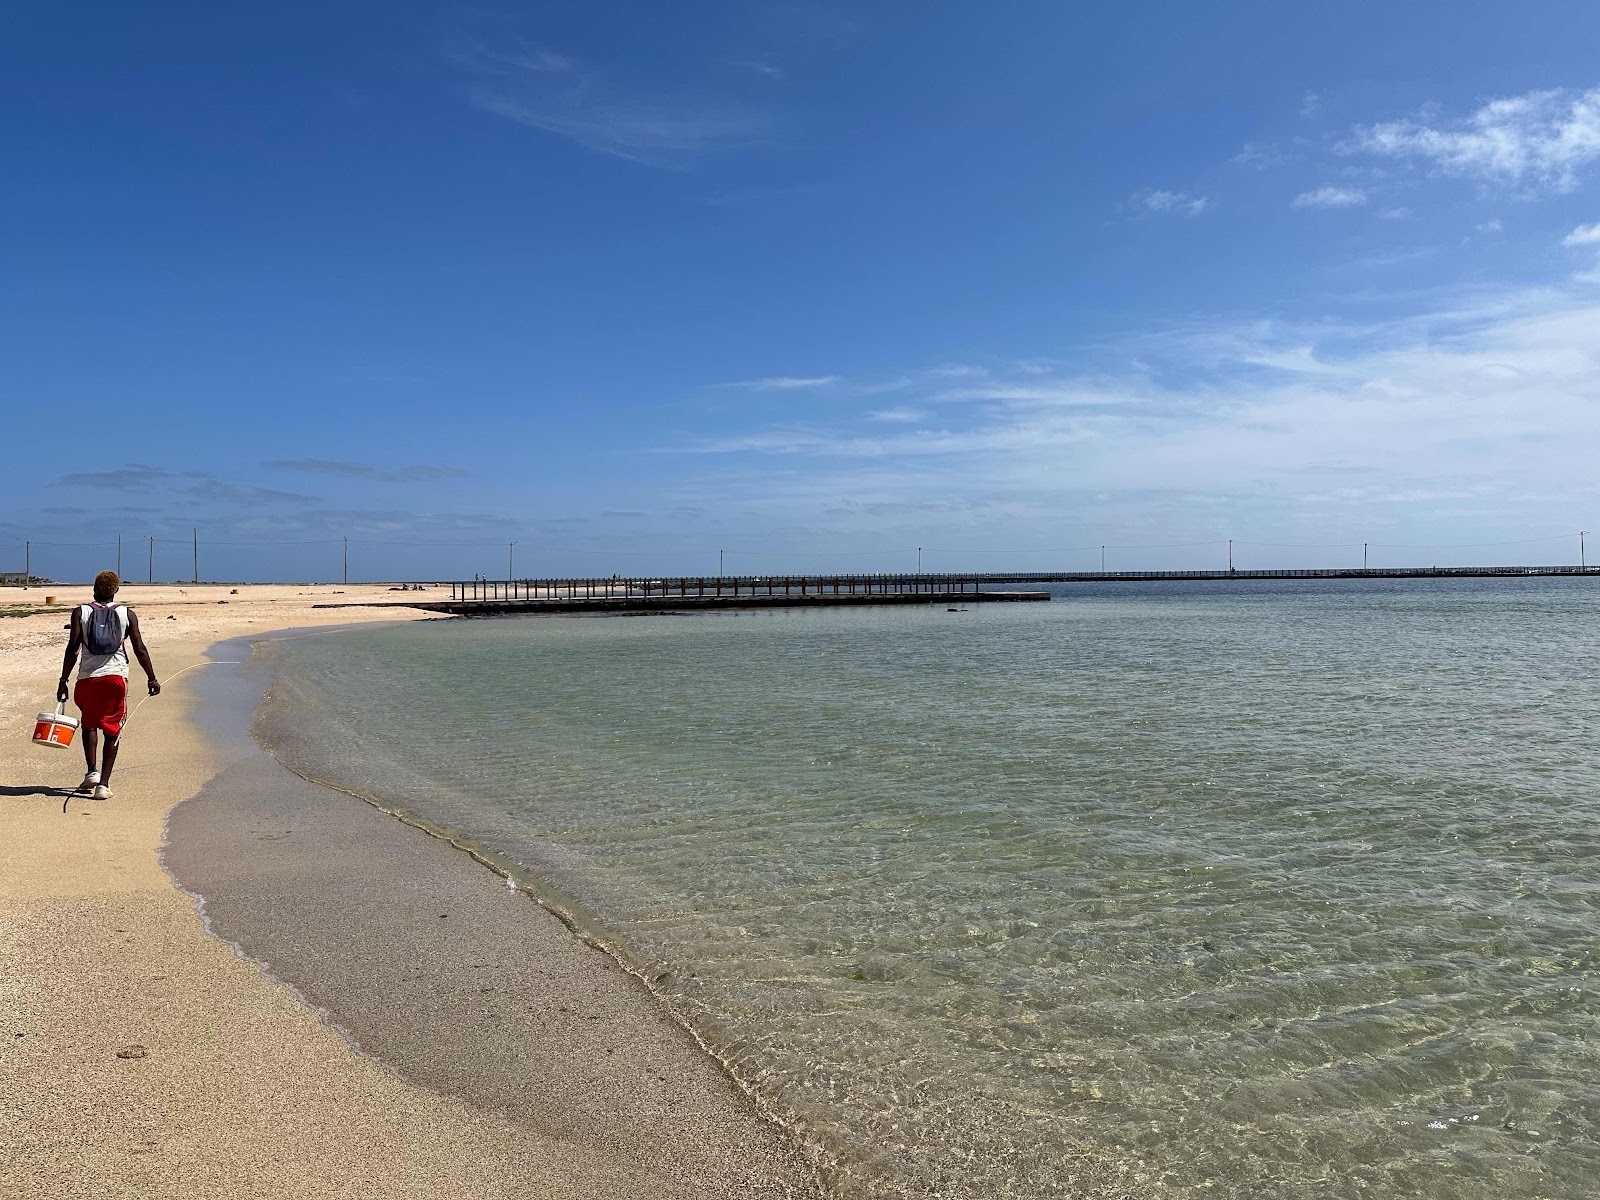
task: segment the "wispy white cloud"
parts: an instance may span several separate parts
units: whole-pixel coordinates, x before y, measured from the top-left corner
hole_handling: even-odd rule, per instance
[[[867,414],[868,418],[875,421],[897,423],[913,423],[925,419],[928,415],[926,410],[913,407],[901,406],[892,408],[871,411]]]
[[[74,490],[89,488],[102,489],[115,493],[162,494],[170,505],[193,508],[191,498],[210,504],[257,506],[287,503],[299,505],[318,501],[318,496],[223,480],[208,473],[194,470],[177,471],[141,464],[98,472],[65,473],[54,481],[54,485]]]
[[[470,101],[478,108],[523,125],[572,140],[592,151],[656,166],[681,168],[708,154],[750,145],[760,141],[767,131],[767,120],[748,104],[720,102],[703,96],[647,93],[610,78],[603,72],[547,50],[526,48],[498,49],[474,43],[457,48],[453,58],[478,78],[469,91]]]
[[[1174,213],[1190,217],[1196,216],[1211,206],[1209,197],[1195,196],[1185,192],[1165,190],[1146,190],[1134,194],[1128,203],[1137,211]]]
[[[573,71],[573,65],[570,59],[550,51],[538,48],[509,48],[495,51],[477,43],[461,48],[458,58],[499,68],[502,73],[511,69],[555,73],[567,73]]]
[[[391,483],[410,483],[467,477],[468,472],[459,468],[425,464],[417,464],[391,468],[381,468],[351,461],[306,458],[289,460],[270,460],[262,465],[314,474]]]
[[[286,502],[297,504],[315,502],[318,497],[305,494],[222,480],[205,472],[189,470],[179,472],[142,464],[133,464],[126,467],[97,472],[63,474],[54,481],[54,485],[76,490],[93,488],[125,493],[165,492],[169,497],[193,497],[211,503],[256,505]]]
[[[1569,232],[1562,240],[1562,245],[1571,248],[1584,248],[1591,249],[1600,248],[1600,223],[1586,225],[1579,225]],[[1600,282],[1600,263],[1597,263],[1578,273],[1578,278],[1591,283]]]
[[[1551,473],[1551,447],[1562,446],[1573,464],[1592,461],[1600,450],[1600,297],[1574,283],[1447,302],[1407,320],[1355,324],[1262,322],[1204,325],[1141,338],[1108,357],[1147,364],[1140,370],[1023,376],[998,366],[992,379],[954,392],[921,372],[925,387],[900,408],[920,413],[915,427],[870,409],[793,427],[754,430],[692,447],[739,462],[777,457],[808,459],[805,469],[778,475],[766,504],[803,506],[845,493],[870,498],[874,504],[914,504],[946,493],[957,478],[967,501],[1018,520],[1091,508],[1180,523],[1211,507],[1263,521],[1361,522],[1364,528],[1427,521],[1481,528],[1550,521],[1550,513],[1600,505],[1600,487],[1584,470]],[[1600,244],[1600,228],[1581,227],[1576,245]],[[963,398],[981,403],[934,408]]]
[[[1257,170],[1264,170],[1290,160],[1277,146],[1252,141],[1245,144],[1230,160],[1233,164]]]
[[[1377,248],[1350,260],[1344,265],[1361,269],[1391,267],[1399,264],[1415,262],[1427,258],[1436,253],[1436,247],[1428,246],[1391,246]]]
[[[983,401],[1022,405],[1082,408],[1118,406],[1136,402],[1137,397],[1131,393],[1113,389],[1109,390],[1090,381],[1074,380],[1062,382],[1043,383],[1034,378],[1026,381],[992,383],[980,386],[949,389],[932,393],[926,399],[931,402],[964,402]]]
[[[76,488],[86,487],[112,489],[124,491],[148,491],[153,486],[176,476],[162,468],[139,464],[132,464],[125,467],[95,472],[79,472],[64,474],[54,481],[58,485]]]
[[[1600,158],[1600,88],[1586,90],[1548,89],[1492,100],[1458,122],[1432,123],[1426,120],[1398,120],[1357,128],[1343,149],[1421,162],[1443,172],[1482,181],[1564,192],[1575,188],[1581,170]]]
[[[1353,187],[1325,186],[1298,195],[1292,202],[1293,207],[1328,208],[1338,208],[1364,205],[1367,201],[1366,193],[1362,189]]]
[[[1499,233],[1503,231],[1503,226],[1501,221],[1497,218],[1492,218],[1474,225],[1474,231],[1483,234]]]
[[[761,59],[740,59],[728,61],[728,65],[742,71],[746,71],[769,79],[776,80],[784,78],[785,72],[782,68],[767,60]]]
[[[1323,107],[1323,98],[1321,94],[1315,91],[1307,91],[1302,98],[1299,110],[1301,116],[1308,119],[1317,115]]]
[[[900,376],[869,384],[856,384],[853,389],[854,393],[861,396],[876,396],[902,392],[914,386],[916,381],[912,377],[906,376]]]
[[[763,127],[760,121],[745,113],[670,111],[647,102],[630,106],[613,104],[593,111],[570,103],[549,104],[479,88],[473,92],[474,103],[481,108],[524,125],[566,137],[594,151],[651,165],[676,166],[709,153],[753,142]]]
[[[805,377],[797,376],[773,376],[730,383],[722,386],[757,391],[787,391],[820,388],[839,382],[840,377],[835,375]]]
[[[319,497],[294,492],[251,485],[228,482],[212,478],[202,478],[197,482],[178,490],[181,495],[194,497],[208,503],[254,506],[284,502],[299,504],[315,502]]]

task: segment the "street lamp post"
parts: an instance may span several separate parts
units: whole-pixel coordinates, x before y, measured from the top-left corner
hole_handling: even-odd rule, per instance
[[[514,579],[514,548],[517,543],[513,541],[508,544],[508,583]]]

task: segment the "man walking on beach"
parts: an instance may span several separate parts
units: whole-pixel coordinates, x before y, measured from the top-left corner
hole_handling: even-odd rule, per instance
[[[72,698],[82,714],[83,743],[87,772],[79,791],[89,791],[95,800],[111,799],[110,779],[118,753],[121,729],[126,720],[129,665],[126,643],[131,641],[134,652],[146,676],[149,696],[159,695],[161,689],[135,614],[127,605],[114,603],[121,582],[115,571],[101,571],[94,581],[94,602],[74,608],[57,694],[58,702],[68,700],[68,680],[81,649],[83,656]],[[105,733],[103,769],[98,765],[99,735]]]

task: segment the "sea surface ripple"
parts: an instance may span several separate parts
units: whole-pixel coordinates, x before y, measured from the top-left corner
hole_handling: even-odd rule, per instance
[[[575,898],[656,972],[662,994],[824,1156],[845,1194],[961,1198],[1152,1194],[1285,1200],[1407,1195],[1451,1200],[1590,1199],[1600,1174],[1600,1059],[1595,1048],[1600,870],[1600,587],[1585,579],[1061,586],[1051,604],[800,611],[681,617],[503,619],[366,630],[294,642],[259,728],[279,753],[304,770],[398,804],[523,864]]]

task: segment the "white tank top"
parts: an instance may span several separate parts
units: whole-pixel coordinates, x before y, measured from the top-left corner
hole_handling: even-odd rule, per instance
[[[130,626],[127,606],[123,604],[112,605],[112,610],[119,623],[122,636],[117,650],[110,654],[98,655],[89,653],[86,640],[92,606],[85,604],[78,607],[80,626],[85,638],[78,670],[78,680],[114,675],[129,678],[129,661],[126,649],[126,641]]]

